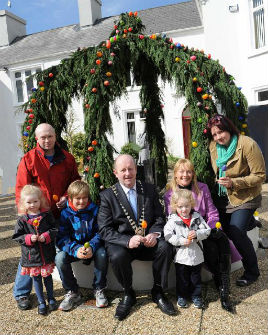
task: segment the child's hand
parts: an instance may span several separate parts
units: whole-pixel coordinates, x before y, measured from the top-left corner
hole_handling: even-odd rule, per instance
[[[42,234],[38,237],[38,241],[43,243],[44,241],[45,243],[45,238],[43,234]]]
[[[82,259],[87,259],[92,257],[92,251],[91,247],[87,248],[87,249],[83,246],[84,247],[80,247],[78,250],[77,254],[77,258]]]
[[[191,240],[195,238],[196,238],[196,232],[193,230],[192,229],[189,233],[187,238]]]
[[[186,239],[184,244],[185,246],[189,246],[192,242],[192,240],[190,239]]]
[[[85,250],[87,257],[87,258],[91,258],[93,255],[92,248],[90,247],[88,248],[85,249]]]
[[[38,239],[38,235],[33,235],[35,234],[31,235],[31,242],[35,243],[35,241],[36,243]]]

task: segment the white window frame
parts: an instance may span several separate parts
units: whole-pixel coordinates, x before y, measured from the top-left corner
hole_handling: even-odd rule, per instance
[[[145,121],[145,118],[141,117],[140,114],[142,111],[140,108],[138,109],[124,110],[123,113],[124,134],[125,144],[128,143],[129,143],[128,134],[128,128],[127,124],[130,122],[134,122],[135,124],[135,132],[136,136],[135,143],[137,143],[138,138],[140,134],[141,125],[142,124],[140,123]],[[134,113],[134,118],[132,119],[127,119],[127,114],[129,113]]]
[[[254,88],[254,96],[255,104],[258,105],[264,105],[268,104],[268,99],[263,101],[258,101],[258,93],[265,91],[268,91],[268,86],[261,86],[263,87]]]
[[[27,79],[26,72],[31,70],[31,74],[35,74],[37,69],[43,70],[43,68],[42,64],[36,64],[31,66],[25,67],[10,68],[12,86],[13,98],[13,105],[15,106],[19,106],[25,103],[29,98],[27,92],[26,77]],[[20,80],[19,79],[22,81],[23,99],[23,101],[19,102],[18,99],[16,81]],[[15,75],[17,72],[21,72],[21,77],[17,78],[16,79]],[[33,86],[37,88],[37,83],[35,79],[33,79]]]
[[[258,0],[263,2],[258,6],[254,8],[253,7],[253,1],[255,0],[249,0],[250,15],[251,29],[251,45],[253,50],[259,52],[264,51],[262,50],[267,49],[268,43],[268,15],[267,0]],[[262,45],[258,47],[256,45],[257,43],[255,33],[254,14],[256,12],[260,10],[263,9],[264,13],[263,17],[264,21],[263,29],[264,37],[264,45]]]

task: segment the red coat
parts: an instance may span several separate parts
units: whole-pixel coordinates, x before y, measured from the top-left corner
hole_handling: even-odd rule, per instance
[[[16,182],[16,203],[19,203],[21,189],[27,184],[35,184],[39,186],[50,203],[51,209],[55,217],[59,217],[59,212],[55,204],[57,201],[53,200],[53,195],[57,195],[59,200],[61,196],[67,196],[67,188],[72,182],[81,178],[78,172],[76,163],[74,158],[72,155],[55,144],[55,152],[52,164],[45,158],[43,149],[37,143],[37,147],[31,150],[23,156],[18,166]]]

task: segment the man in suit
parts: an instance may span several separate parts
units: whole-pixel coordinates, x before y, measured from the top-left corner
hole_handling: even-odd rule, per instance
[[[118,180],[118,183],[100,193],[101,201],[98,217],[99,232],[104,241],[113,270],[118,281],[122,285],[124,292],[124,296],[117,306],[115,317],[119,320],[123,320],[129,313],[132,307],[136,302],[136,298],[135,293],[132,287],[132,268],[131,263],[134,259],[145,260],[143,261],[153,260],[153,269],[154,285],[151,291],[153,300],[163,312],[169,315],[173,315],[176,313],[172,304],[164,295],[163,289],[167,287],[168,272],[172,259],[172,247],[163,239],[163,229],[165,222],[165,216],[156,190],[154,185],[143,183],[136,179],[137,168],[132,156],[128,155],[119,155],[115,161],[114,166],[114,173]],[[142,224],[147,224],[147,228],[141,228]]]

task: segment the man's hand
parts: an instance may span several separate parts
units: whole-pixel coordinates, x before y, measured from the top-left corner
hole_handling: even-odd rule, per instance
[[[145,237],[138,235],[134,235],[129,241],[129,245],[128,245],[130,249],[137,248],[138,248],[140,244],[145,242]]]
[[[157,244],[157,240],[158,234],[154,233],[151,233],[147,235],[146,234],[145,239],[144,246],[147,247],[153,247]]]
[[[91,247],[87,248],[85,248],[84,246],[79,248],[77,254],[77,258],[82,259],[88,259],[92,257],[93,253],[92,254],[92,249]]]
[[[62,209],[65,208],[67,200],[68,199],[64,196],[62,196],[58,202],[57,201],[56,205],[58,209]]]

